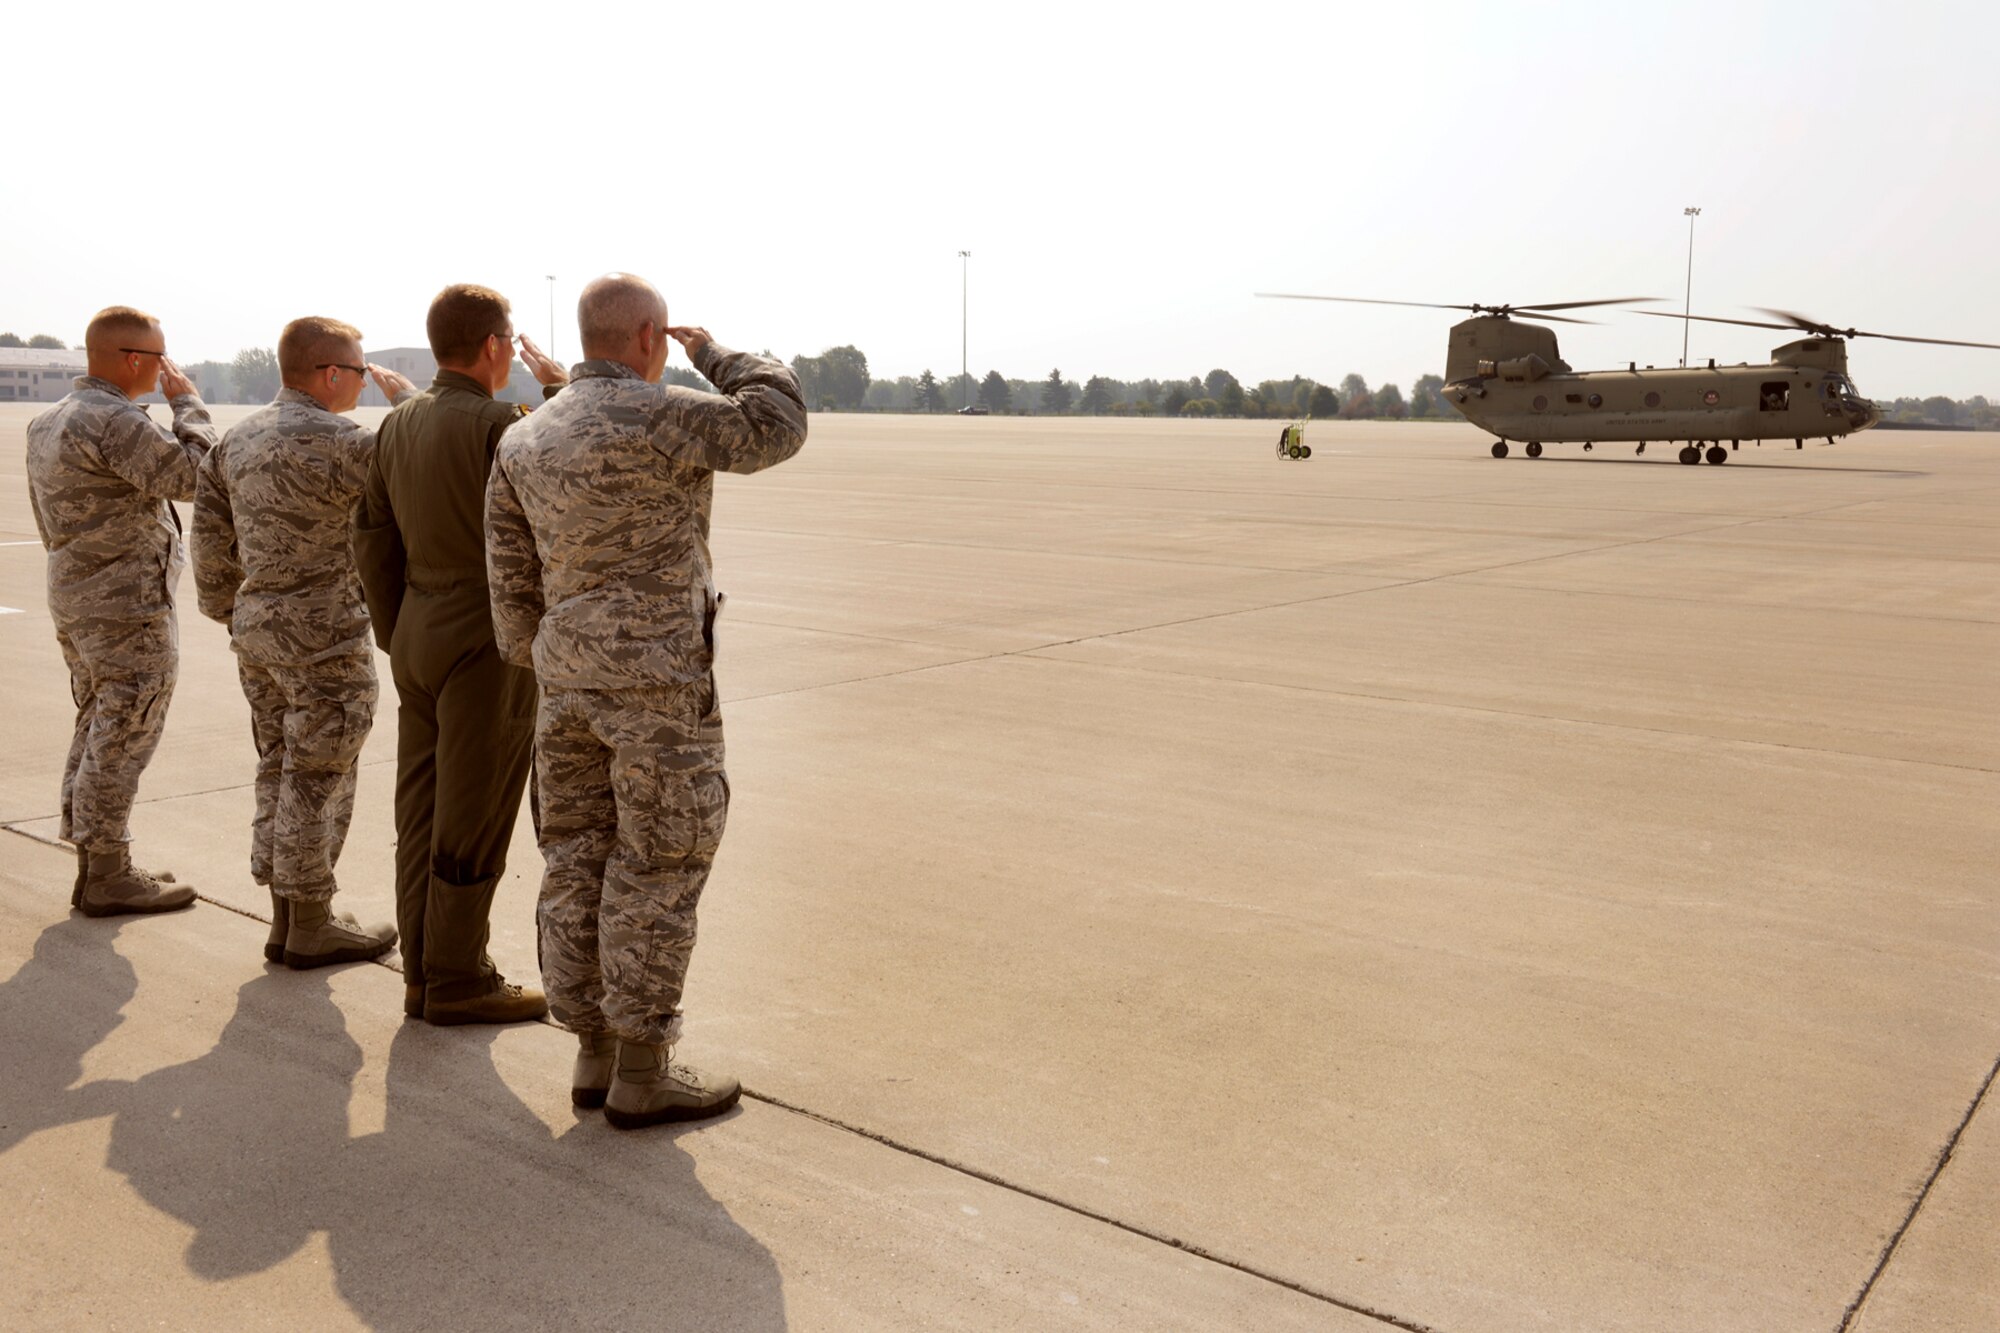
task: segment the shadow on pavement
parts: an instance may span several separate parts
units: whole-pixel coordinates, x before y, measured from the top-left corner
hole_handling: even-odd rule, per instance
[[[338,1293],[365,1323],[380,1329],[535,1329],[614,1320],[612,1326],[776,1330],[787,1326],[781,1280],[774,1258],[705,1191],[672,1129],[620,1134],[589,1113],[553,1132],[505,1083],[493,1064],[497,1029],[402,1026],[390,1045],[383,1130],[352,1137],[349,1106],[366,1057],[333,997],[328,974],[269,971],[238,989],[236,1009],[210,1052],[130,1081],[97,1081],[75,1089],[86,1053],[116,1027],[137,986],[133,968],[112,948],[120,924],[73,918],[44,930],[30,959],[0,990],[0,1153],[39,1130],[113,1114],[108,1161],[146,1202],[194,1230],[184,1258],[190,1273],[212,1282],[273,1269],[325,1231]]]
[[[136,973],[113,946],[124,920],[99,921],[73,916],[41,931],[30,957],[0,988],[0,1153],[6,1153],[34,1132],[109,1115],[116,1109],[129,1086],[124,1080],[102,1080],[73,1088],[82,1075],[84,1057],[123,1021],[122,1010],[137,991]]]

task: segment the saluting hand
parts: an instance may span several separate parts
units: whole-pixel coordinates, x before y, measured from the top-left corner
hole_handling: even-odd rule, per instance
[[[399,373],[378,364],[368,363],[367,368],[370,376],[386,398],[393,402],[399,395],[415,392],[414,383]]]
[[[527,335],[520,335],[521,358],[537,381],[545,387],[568,384],[569,376],[561,365],[541,351]]]
[[[171,360],[163,356],[160,360],[160,391],[169,401],[180,396],[196,394],[197,390],[193,381]]]
[[[676,326],[667,328],[666,332],[680,344],[692,362],[702,349],[713,340],[706,329],[698,326]]]

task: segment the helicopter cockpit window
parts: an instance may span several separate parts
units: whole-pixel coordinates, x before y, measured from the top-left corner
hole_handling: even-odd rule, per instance
[[[1760,410],[1768,412],[1785,411],[1788,405],[1789,383],[1782,381],[1764,382],[1760,387]]]

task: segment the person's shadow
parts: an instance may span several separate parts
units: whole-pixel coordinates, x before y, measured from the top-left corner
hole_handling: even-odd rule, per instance
[[[337,1291],[367,1324],[383,1329],[528,1329],[610,1321],[611,1326],[765,1330],[785,1328],[783,1290],[774,1259],[701,1186],[670,1130],[620,1134],[590,1114],[556,1135],[512,1093],[493,1066],[494,1028],[441,1030],[406,1023],[390,1045],[384,1129],[351,1138],[348,1105],[363,1059],[322,975],[273,971],[242,986],[234,1015],[208,1055],[143,1077],[121,1099],[108,1162],[151,1204],[193,1228],[187,1267],[209,1281],[264,1271],[295,1253],[315,1231],[327,1232]]]
[[[74,916],[43,929],[28,960],[0,986],[0,1108],[0,1155],[36,1132],[112,1114],[130,1085],[122,1080],[97,1080],[79,1087],[85,1057],[123,1021],[122,1010],[137,991],[133,966],[116,951],[115,942],[123,920],[99,921]]]

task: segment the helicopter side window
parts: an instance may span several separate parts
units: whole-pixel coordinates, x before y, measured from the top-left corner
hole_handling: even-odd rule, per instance
[[[1764,382],[1760,387],[1760,410],[1767,412],[1778,412],[1786,410],[1788,405],[1789,389],[1788,383],[1783,381]]]

